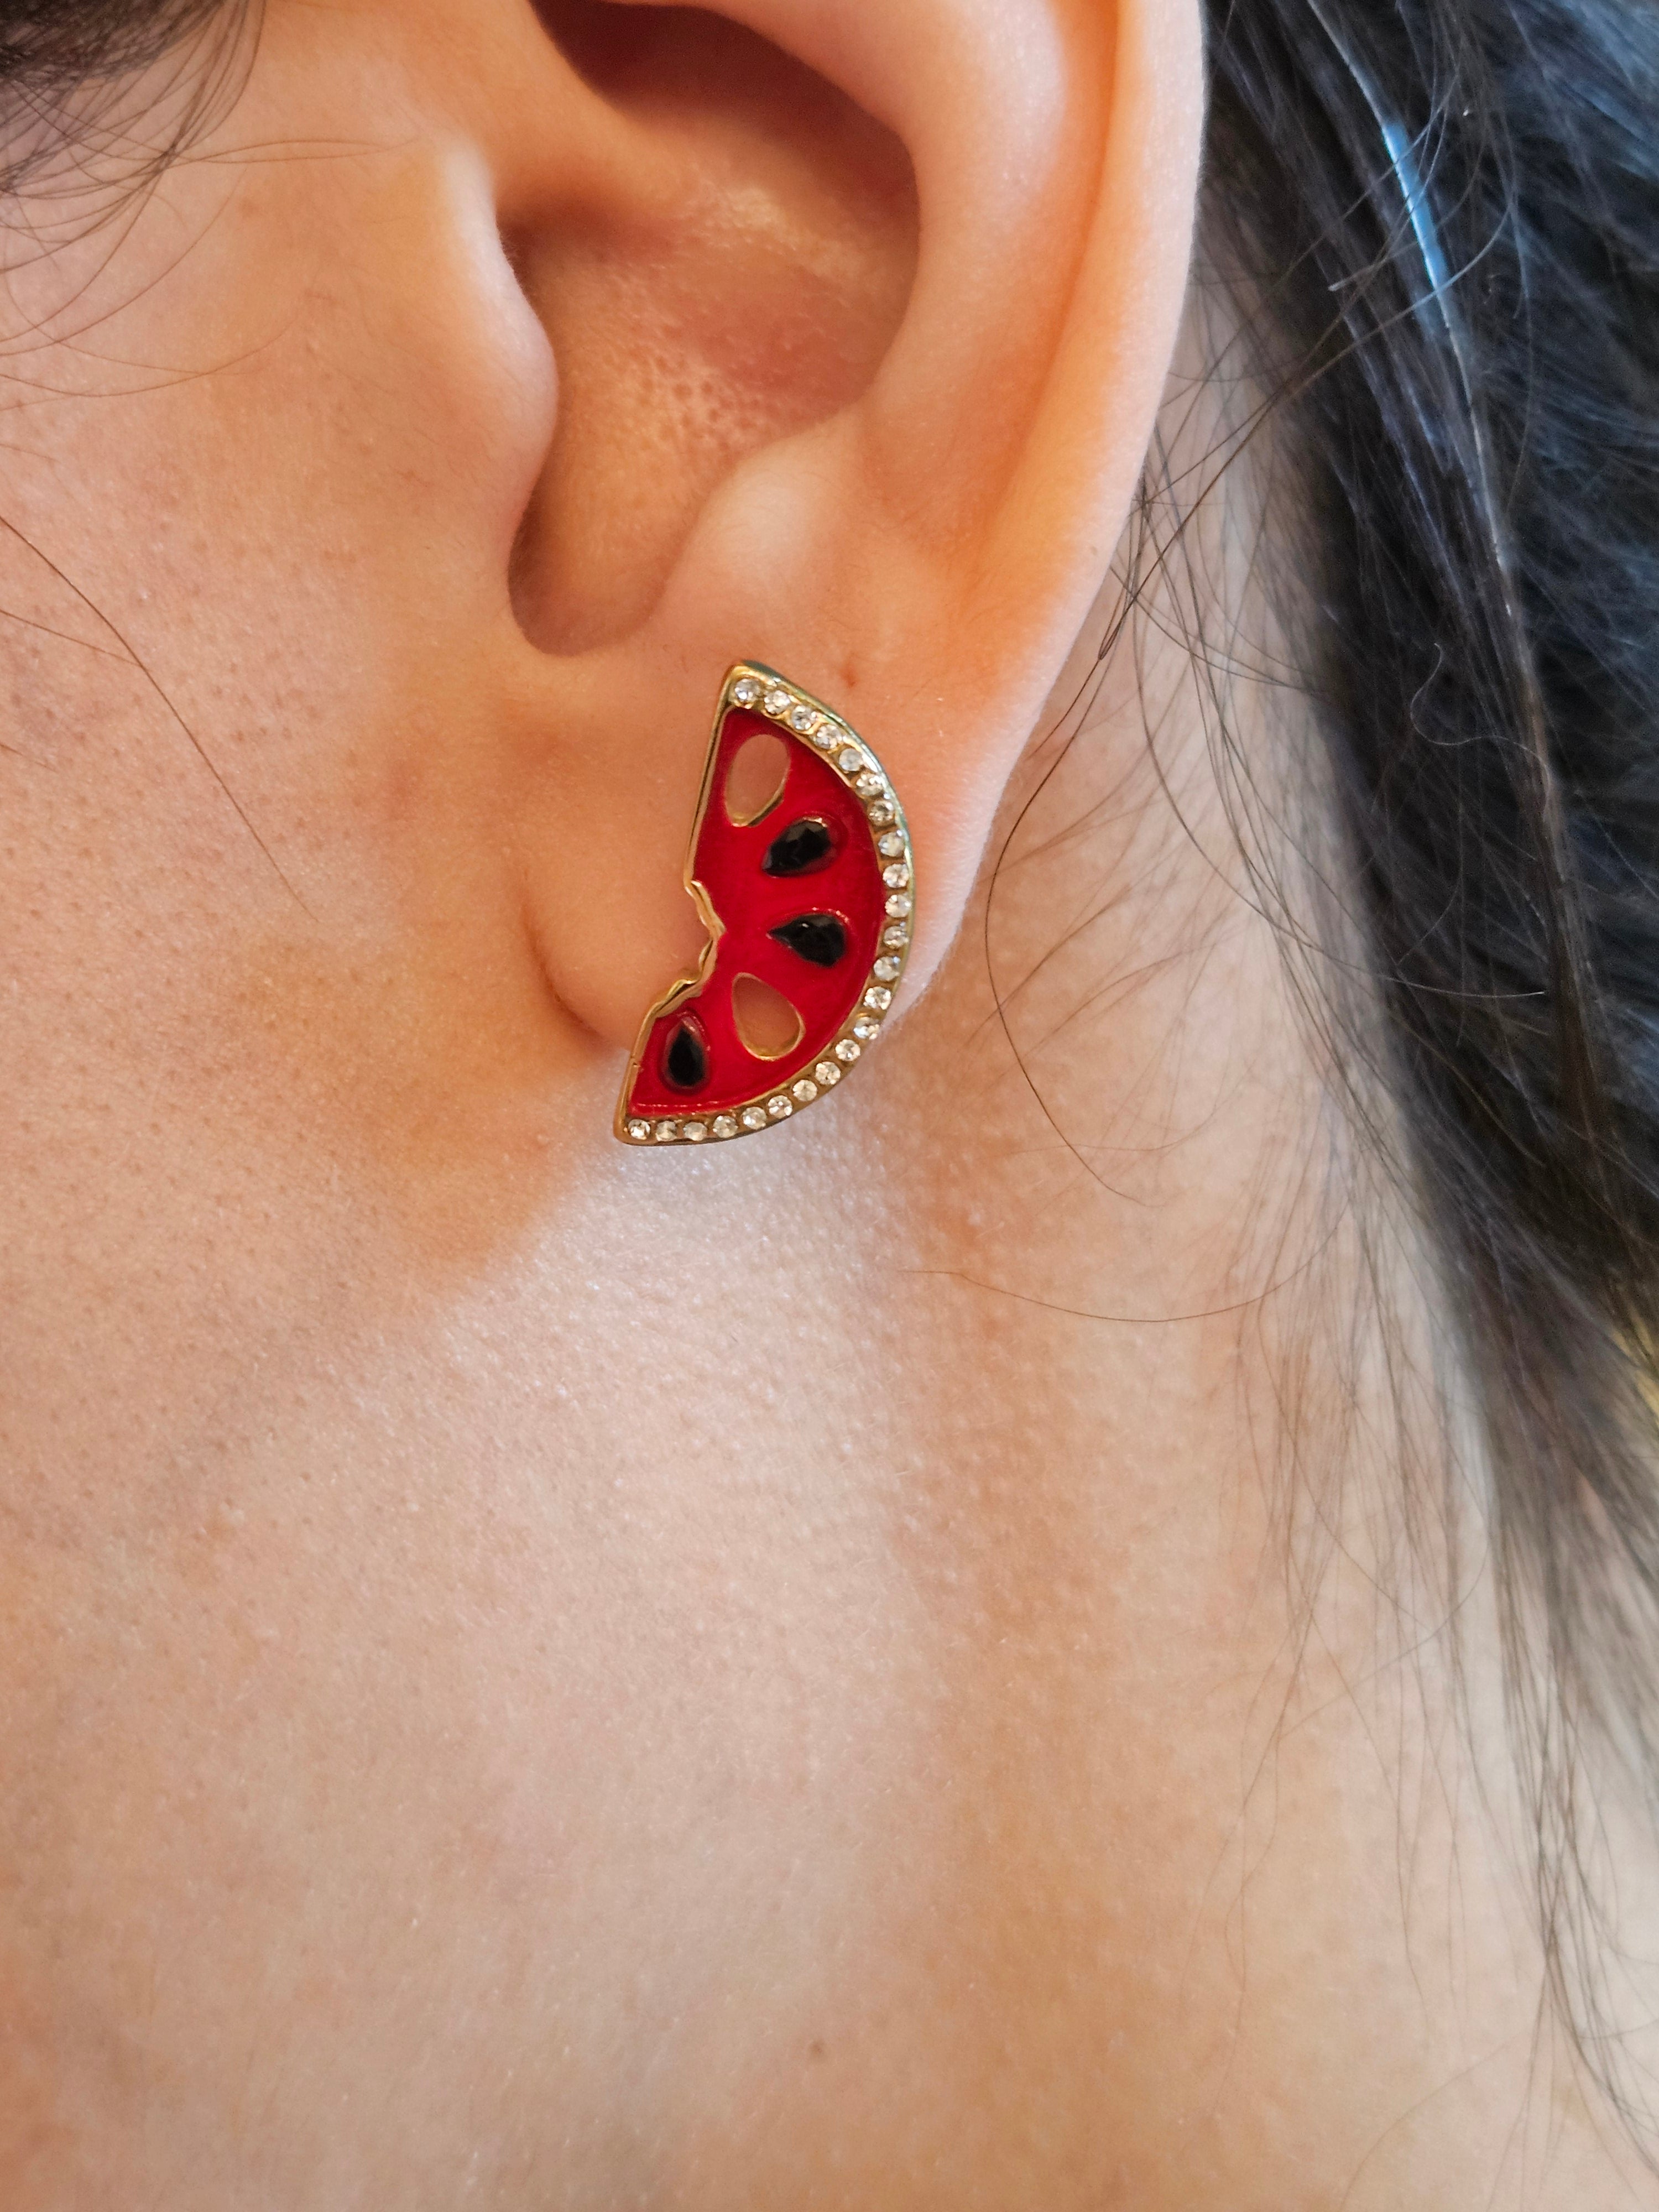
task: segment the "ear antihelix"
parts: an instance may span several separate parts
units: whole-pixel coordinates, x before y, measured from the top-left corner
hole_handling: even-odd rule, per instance
[[[684,886],[714,930],[696,970],[679,977],[645,1015],[617,1105],[616,1134],[631,1146],[702,1145],[751,1134],[793,1118],[838,1085],[879,1036],[909,957],[915,915],[915,872],[909,831],[891,781],[869,747],[834,709],[762,664],[737,662],[721,686],[685,863]],[[758,817],[738,820],[724,800],[734,763],[764,732],[786,740],[787,765],[776,796]],[[757,981],[788,1001],[799,1018],[799,1038],[782,1056],[754,1050],[739,1017],[736,988]]]

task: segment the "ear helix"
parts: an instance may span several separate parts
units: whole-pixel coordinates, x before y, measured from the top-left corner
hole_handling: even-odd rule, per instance
[[[684,883],[709,933],[695,972],[680,977],[646,1015],[619,1098],[615,1133],[629,1145],[703,1144],[752,1133],[787,1120],[836,1088],[879,1035],[908,958],[914,921],[914,864],[908,824],[890,780],[867,745],[824,703],[760,664],[741,661],[729,671],[720,692],[685,865]],[[777,775],[756,770],[754,740],[769,736],[786,747]]]

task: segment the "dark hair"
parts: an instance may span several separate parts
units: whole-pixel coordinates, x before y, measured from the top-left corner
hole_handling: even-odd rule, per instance
[[[237,30],[253,16],[258,0],[0,0],[0,193],[13,194],[68,152],[76,162],[112,156],[117,184],[127,190],[160,172],[211,119],[239,81]],[[167,85],[146,85],[143,139],[130,137],[125,98],[131,86],[155,65],[177,57]]]
[[[1298,623],[1387,1030],[1383,1073],[1405,1130],[1415,1210],[1439,1258],[1443,1297],[1485,1415],[1484,1488],[1524,1773],[1540,1824],[1539,1895],[1554,1990],[1586,2042],[1607,2057],[1578,1863],[1586,1723],[1630,1757],[1644,1794],[1659,1794],[1659,9],[1638,0],[1207,0],[1211,77],[1206,233],[1238,276],[1272,356],[1314,516],[1312,617]]]
[[[1653,0],[1206,0],[1212,88],[1205,240],[1236,278],[1264,359],[1288,368],[1273,397],[1307,466],[1303,494],[1316,522],[1306,678],[1316,702],[1388,1036],[1348,1041],[1378,1063],[1406,1134],[1406,1171],[1484,1407],[1489,1511],[1517,1711],[1539,1820],[1540,1911],[1557,1997],[1592,2032],[1567,1921],[1583,1722],[1630,1749],[1647,1790],[1659,1795],[1659,13]],[[0,82],[13,111],[42,117],[161,57],[226,13],[226,0],[0,0]]]

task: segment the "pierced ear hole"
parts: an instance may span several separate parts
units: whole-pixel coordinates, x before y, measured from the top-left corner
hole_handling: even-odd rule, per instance
[[[736,977],[732,988],[733,1020],[740,1040],[750,1054],[770,1060],[783,1058],[796,1049],[804,1036],[804,1023],[797,1009],[781,992],[755,975],[745,973]]]
[[[728,817],[735,826],[746,826],[761,819],[775,806],[782,794],[791,763],[787,742],[770,731],[757,731],[736,751],[726,773],[723,800]]]

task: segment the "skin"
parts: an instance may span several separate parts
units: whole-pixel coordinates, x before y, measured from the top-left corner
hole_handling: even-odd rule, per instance
[[[0,2196],[15,2209],[666,2211],[1611,2207],[1659,2202],[1544,2011],[1480,1553],[1402,1544],[1402,1499],[1437,1434],[1386,1392],[1354,1223],[1379,1231],[1391,1337],[1409,1366],[1437,1334],[1409,1236],[1370,1195],[1219,800],[1192,659],[1155,621],[1116,657],[1064,764],[1048,731],[1088,671],[1099,593],[1153,428],[1195,463],[1225,425],[1193,392],[1198,333],[1182,321],[1200,121],[1196,15],[1179,0],[757,0],[724,17],[464,0],[272,0],[244,83],[159,181],[87,163],[7,234],[0,1121],[9,1206],[0,1282]],[[915,828],[927,991],[837,1097],[783,1130],[704,1156],[629,1154],[609,1135],[613,1091],[640,1012],[698,942],[678,871],[715,685],[737,655],[762,657],[835,702],[878,748]],[[1237,684],[1235,726],[1265,777],[1299,758],[1261,685]],[[1200,568],[1249,601],[1240,492]],[[152,137],[169,111],[155,81],[131,89]],[[1640,1936],[1644,1852],[1620,1861]]]

